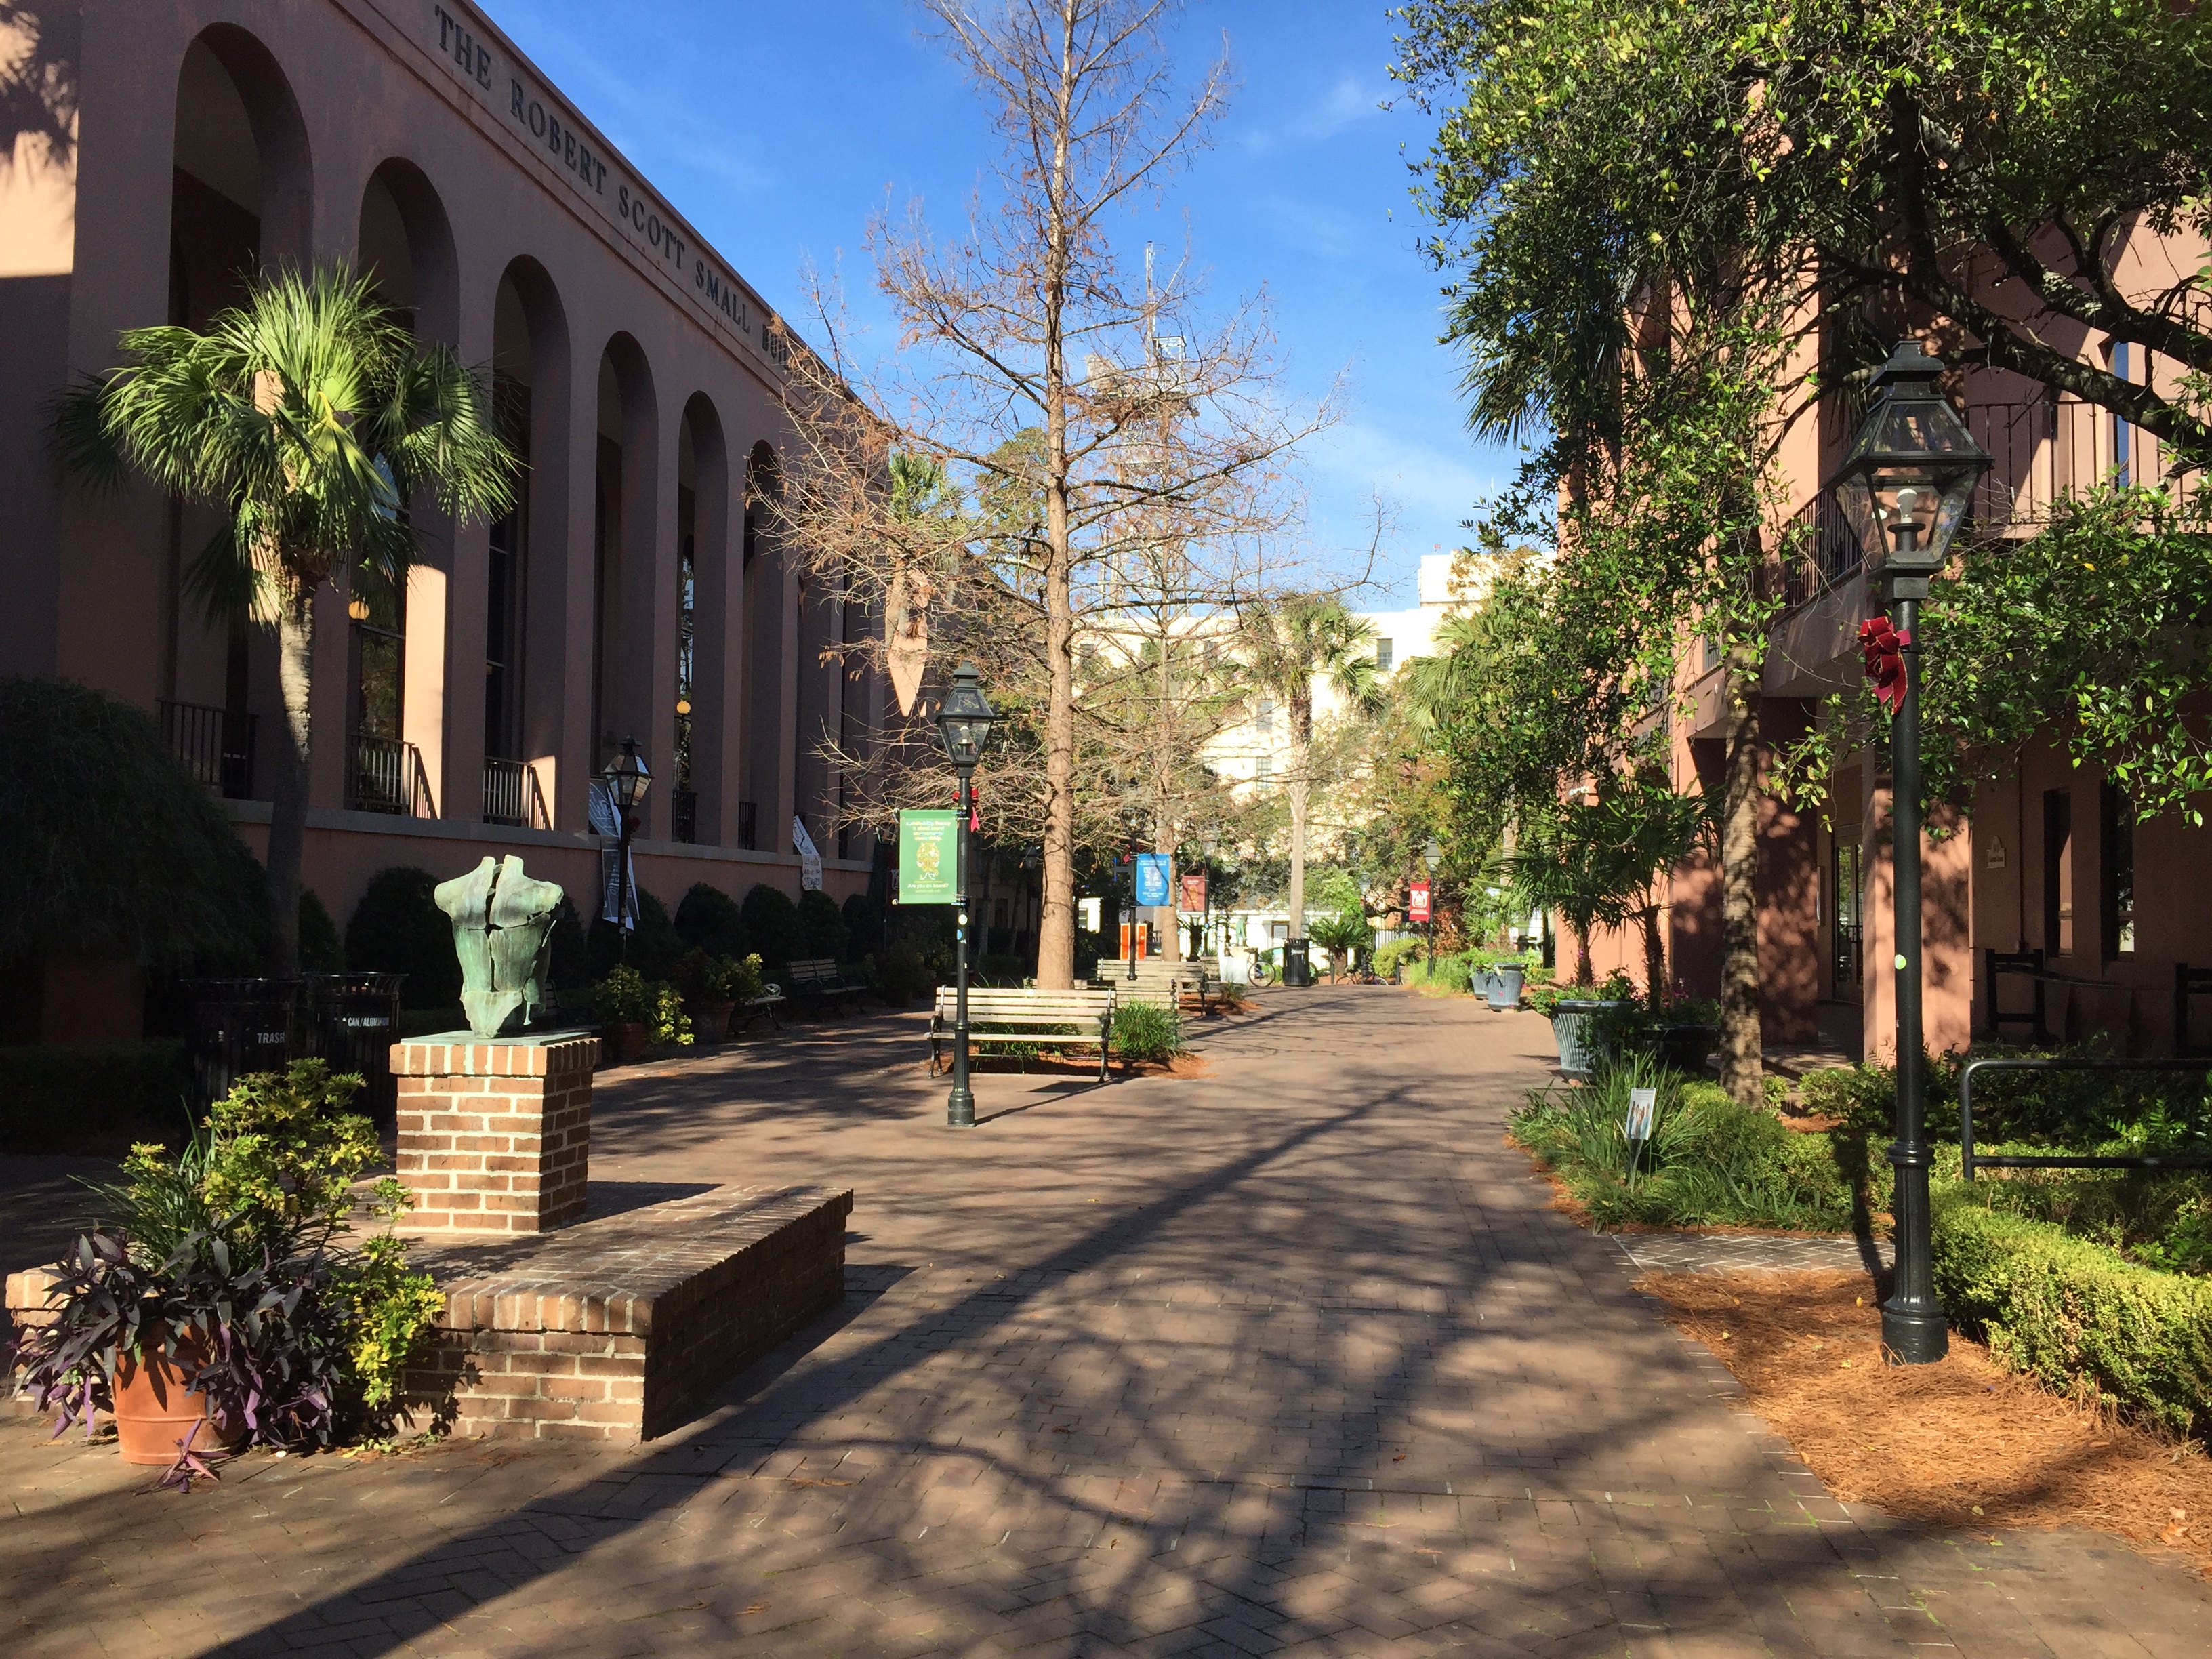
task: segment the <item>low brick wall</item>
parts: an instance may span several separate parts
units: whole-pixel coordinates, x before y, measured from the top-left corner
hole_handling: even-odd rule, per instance
[[[596,1036],[572,1030],[487,1042],[459,1032],[393,1044],[390,1061],[398,1086],[398,1176],[416,1200],[410,1229],[459,1232],[536,1233],[580,1221],[586,1212],[592,1073],[599,1048]]]
[[[407,1372],[404,1385],[413,1416],[444,1419],[457,1434],[514,1438],[585,1438],[635,1443],[678,1425],[702,1395],[843,1296],[844,1237],[854,1197],[849,1190],[724,1188],[584,1223],[544,1239],[476,1244],[426,1237],[410,1253],[411,1262],[430,1271],[447,1296],[431,1355]]]

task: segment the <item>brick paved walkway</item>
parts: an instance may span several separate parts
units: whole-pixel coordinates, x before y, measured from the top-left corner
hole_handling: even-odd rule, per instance
[[[628,1454],[457,1446],[385,1462],[253,1460],[212,1492],[145,1497],[108,1451],[44,1447],[32,1425],[0,1426],[0,1650],[11,1654],[747,1654],[1445,1653],[1476,1656],[1938,1655],[2174,1659],[2206,1651],[2212,1595],[2184,1571],[2094,1534],[1923,1535],[1837,1503],[1735,1404],[1733,1381],[1633,1292],[1619,1246],[1568,1224],[1499,1138],[1504,1110],[1541,1071],[1542,1026],[1378,988],[1275,994],[1270,1016],[1209,1031],[1212,1078],[1085,1087],[1073,1079],[979,1078],[983,1127],[958,1137],[942,1127],[943,1083],[921,1078],[915,1018],[611,1080],[599,1098],[597,1203],[618,1205],[719,1180],[832,1182],[857,1188],[848,1304],[745,1375],[685,1430]]]

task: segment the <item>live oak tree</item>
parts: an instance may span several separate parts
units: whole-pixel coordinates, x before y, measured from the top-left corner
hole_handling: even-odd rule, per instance
[[[1115,231],[1204,143],[1227,94],[1225,61],[1179,85],[1161,34],[1177,8],[1168,0],[1015,0],[988,7],[927,0],[933,30],[975,88],[1006,146],[963,227],[940,234],[920,212],[878,216],[870,231],[877,285],[897,320],[902,356],[866,376],[834,344],[827,360],[795,354],[798,451],[784,504],[793,542],[848,596],[901,618],[922,614],[932,658],[949,637],[979,649],[992,695],[1024,704],[1043,858],[1038,983],[1051,989],[1073,982],[1075,857],[1085,815],[1079,660],[1086,634],[1111,629],[1133,570],[1164,563],[1193,613],[1268,587],[1264,565],[1297,506],[1283,465],[1293,445],[1333,416],[1331,405],[1295,410],[1279,398],[1264,307],[1254,301],[1202,320],[1190,275],[1181,266],[1136,281],[1118,256]],[[893,521],[883,470],[891,448],[924,454],[945,470],[969,517],[919,525]],[[842,337],[825,304],[826,339]]]
[[[379,298],[369,279],[334,265],[258,278],[244,304],[216,315],[204,333],[178,325],[125,330],[118,342],[131,361],[63,395],[56,409],[55,446],[65,466],[96,488],[118,488],[134,470],[173,495],[220,509],[222,526],[186,571],[185,588],[212,626],[261,625],[276,630],[283,714],[266,868],[275,906],[277,971],[297,971],[299,896],[308,795],[316,592],[342,573],[393,592],[403,591],[418,544],[407,509],[420,496],[456,519],[495,517],[511,504],[518,463],[497,433],[487,378],[443,345],[421,345]]]

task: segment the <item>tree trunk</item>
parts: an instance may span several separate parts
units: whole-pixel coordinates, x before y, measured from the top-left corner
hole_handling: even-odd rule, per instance
[[[299,914],[305,831],[310,788],[311,702],[314,635],[314,589],[295,587],[283,600],[278,617],[279,679],[284,716],[268,842],[266,868],[275,915],[276,947],[272,969],[280,976],[298,973]]]
[[[1650,1006],[1656,1012],[1660,1009],[1664,1000],[1666,983],[1665,947],[1660,923],[1660,907],[1655,903],[1644,908],[1640,915],[1644,933],[1647,1000]]]
[[[1073,679],[1073,556],[1069,509],[1068,418],[1064,320],[1071,248],[1067,204],[1073,118],[1067,67],[1073,51],[1073,20],[1062,12],[1061,62],[1053,119],[1054,149],[1047,185],[1048,210],[1042,287],[1046,441],[1046,530],[1048,549],[1045,582],[1048,693],[1045,729],[1047,789],[1037,982],[1040,990],[1073,988],[1075,723]]]
[[[1569,924],[1576,948],[1576,967],[1572,982],[1579,987],[1594,985],[1594,969],[1590,954],[1588,927]]]
[[[1741,1104],[1756,1105],[1763,1102],[1762,1038],[1759,1000],[1759,975],[1756,867],[1759,775],[1759,669],[1757,645],[1737,643],[1729,648],[1728,728],[1721,855],[1723,898],[1721,1082],[1729,1095]]]
[[[1291,774],[1290,782],[1291,836],[1288,934],[1291,939],[1305,939],[1304,895],[1309,807],[1309,762],[1311,736],[1310,693],[1305,697],[1291,698]]]

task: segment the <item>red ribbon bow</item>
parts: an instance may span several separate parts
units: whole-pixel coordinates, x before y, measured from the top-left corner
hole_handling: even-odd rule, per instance
[[[1909,682],[1909,670],[1902,650],[1911,644],[1911,634],[1896,629],[1887,615],[1867,619],[1860,626],[1858,636],[1863,656],[1865,675],[1875,685],[1878,701],[1893,717],[1902,705]]]

